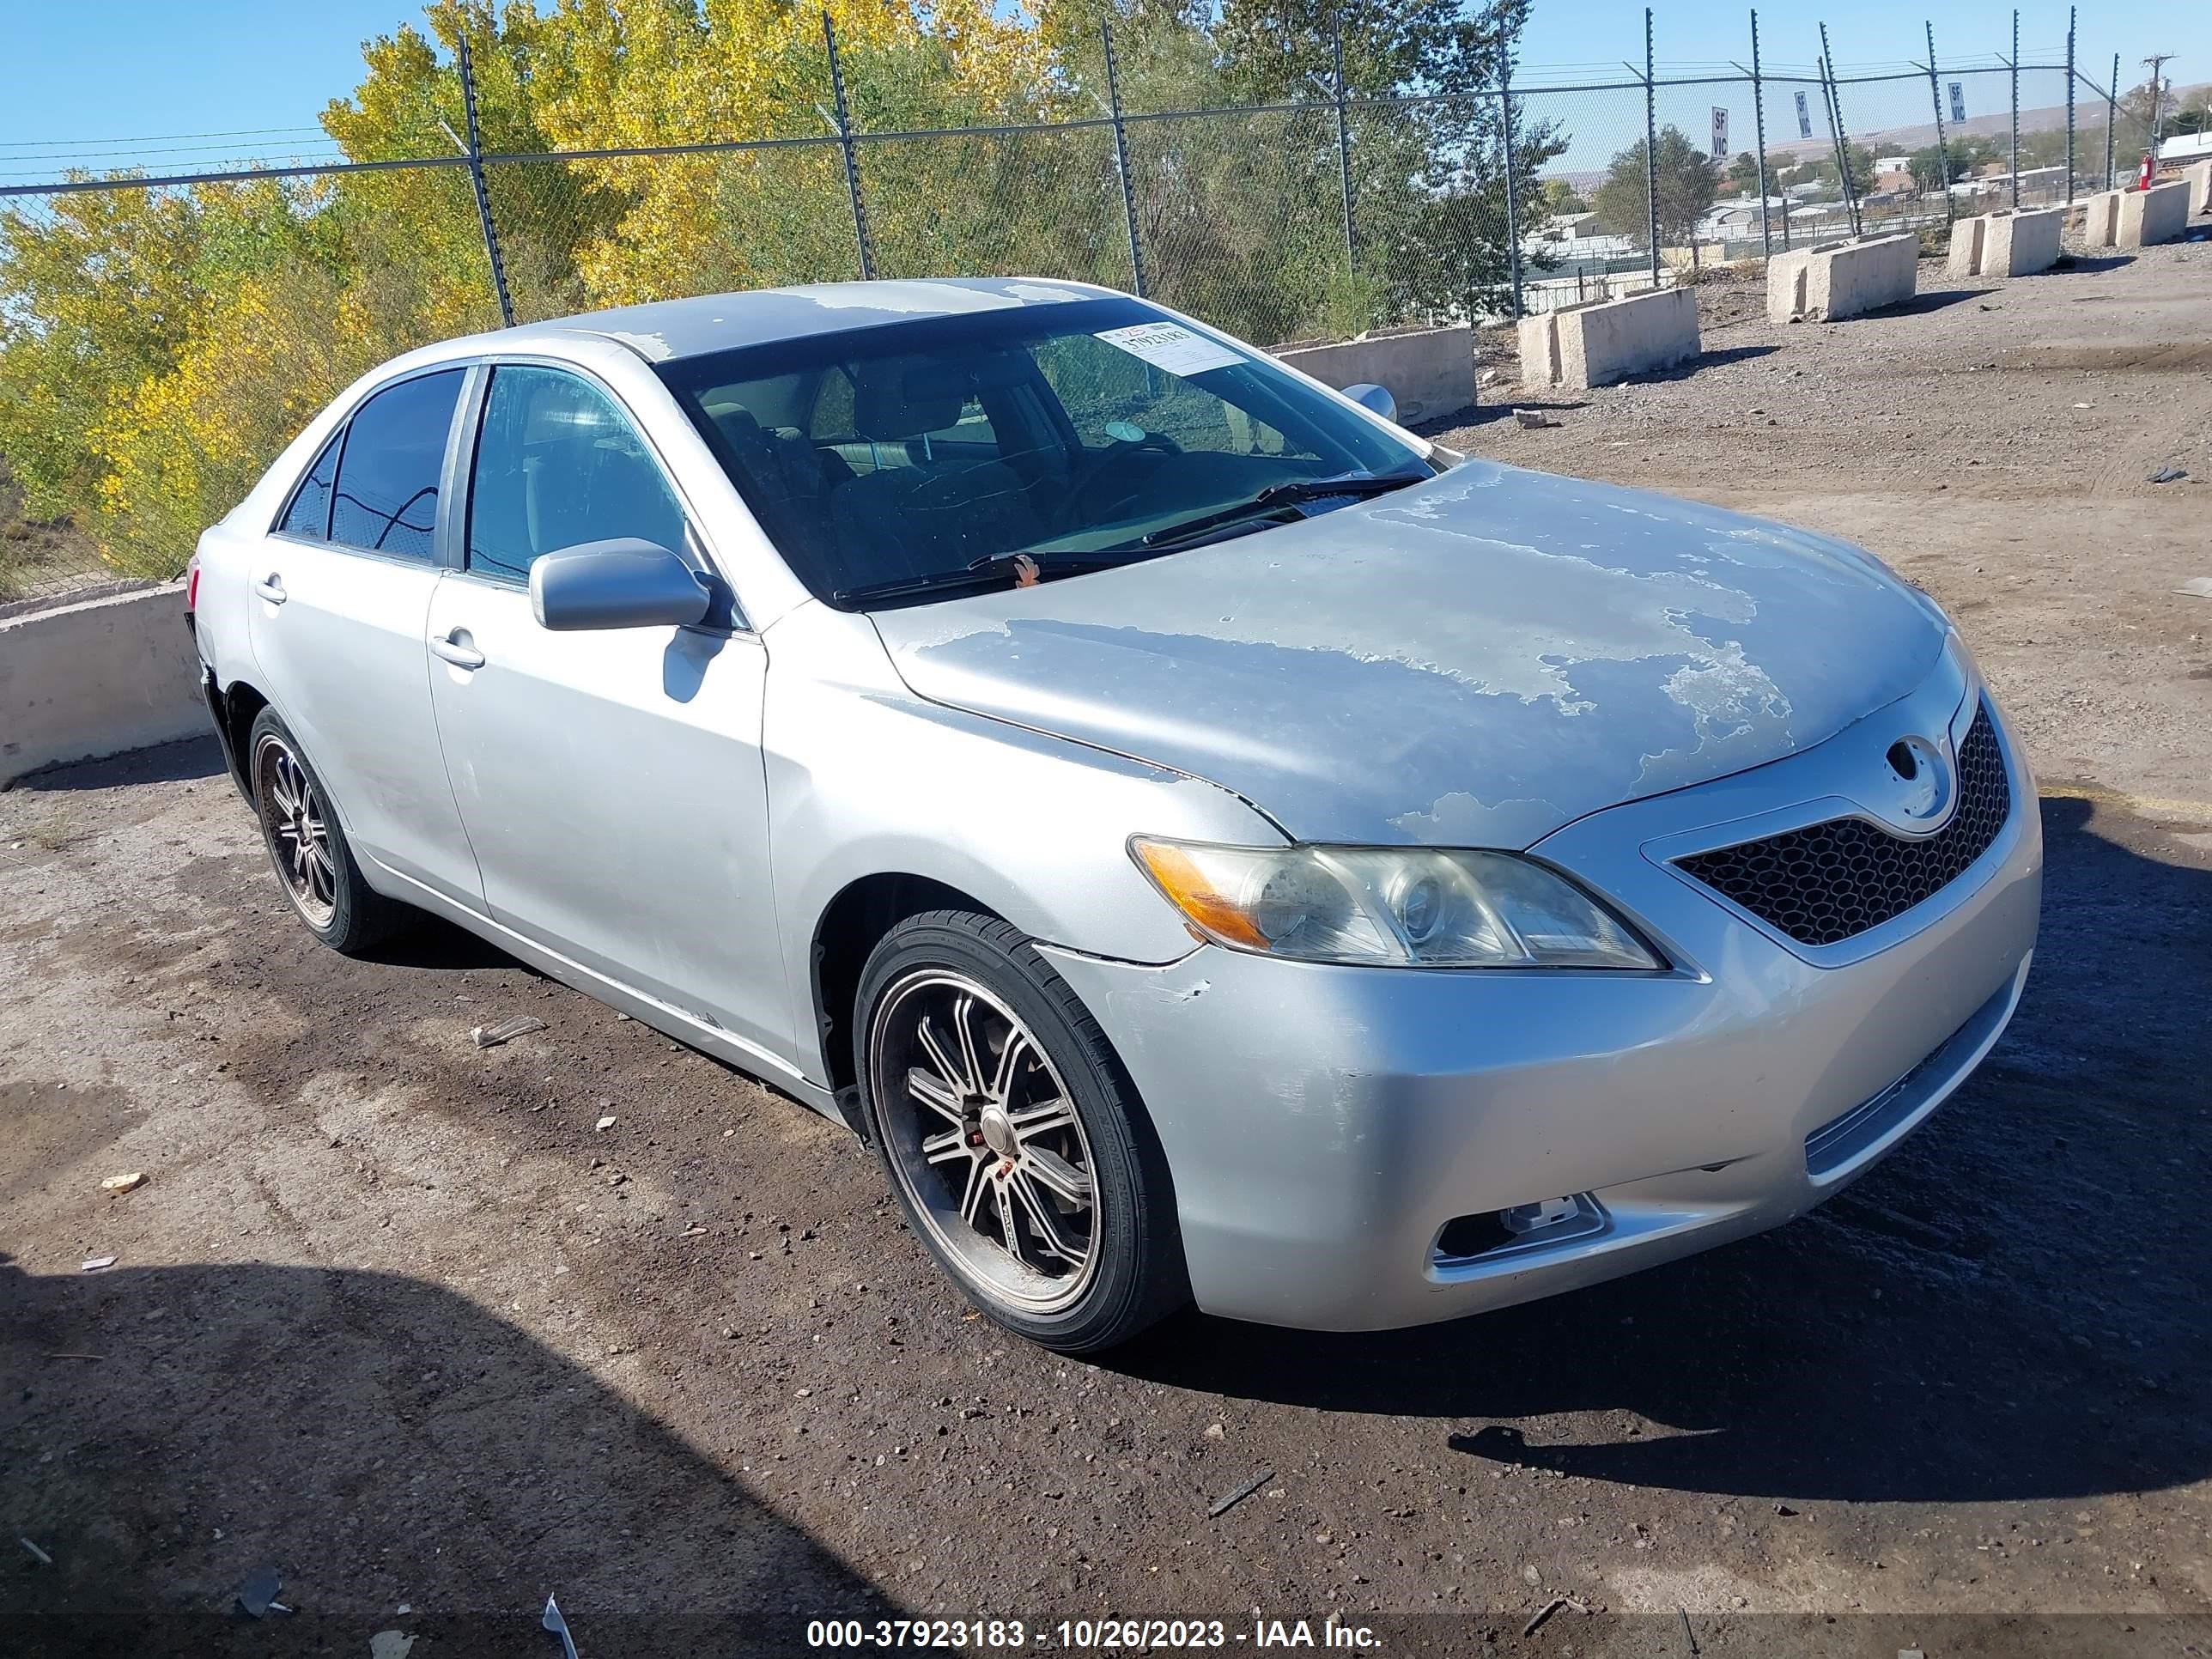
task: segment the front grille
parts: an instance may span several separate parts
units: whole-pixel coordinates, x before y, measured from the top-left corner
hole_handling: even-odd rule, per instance
[[[1864,818],[1839,818],[1747,843],[1678,859],[1678,867],[1795,940],[1814,946],[1838,944],[1895,918],[1934,895],[1972,864],[1993,843],[2011,811],[2009,787],[1987,706],[1983,706],[1958,751],[1960,801],[1950,822],[1935,836],[1917,840],[1903,838]]]

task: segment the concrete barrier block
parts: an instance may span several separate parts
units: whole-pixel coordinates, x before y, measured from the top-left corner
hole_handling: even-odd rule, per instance
[[[1554,311],[1523,317],[1517,325],[1521,383],[1528,386],[1558,386],[1560,376],[1559,313]]]
[[[1804,314],[1808,268],[1816,249],[1809,246],[1770,256],[1767,268],[1767,310],[1770,321],[1784,324]]]
[[[2116,190],[2094,193],[2086,199],[2084,209],[2083,237],[2087,246],[2093,248],[2115,246],[2120,198],[2125,192]]]
[[[2156,185],[2148,191],[2130,191],[2121,194],[2114,246],[2127,247],[2148,246],[2179,237],[2185,228],[2188,214],[2188,185],[2183,181]]]
[[[1769,261],[1768,314],[1772,320],[1836,321],[1909,300],[1916,289],[1919,237],[1908,232],[1820,244]]]
[[[1990,215],[1978,274],[1984,276],[2016,277],[2048,270],[2058,258],[2063,208]]]
[[[1465,325],[1417,330],[1350,341],[1278,350],[1278,359],[1339,390],[1362,383],[1380,385],[1392,393],[1401,423],[1439,416],[1474,404],[1476,398],[1471,326]]]
[[[1547,354],[1552,378],[1533,382],[1581,389],[1607,385],[1638,374],[1670,367],[1696,356],[1700,348],[1695,289],[1670,287],[1618,299],[1562,308],[1547,315],[1554,331]],[[1529,360],[1524,352],[1523,380],[1528,382]]]
[[[198,688],[198,662],[185,627],[182,584],[169,585],[0,618],[0,782],[48,764],[99,757],[201,734],[211,729],[208,710]]]
[[[2184,170],[2183,178],[2188,187],[2189,212],[2193,215],[2212,214],[2212,159],[2191,166]]]
[[[1990,222],[1988,215],[1957,220],[1951,228],[1947,258],[1947,275],[1955,277],[1970,277],[1981,274],[1984,246]]]

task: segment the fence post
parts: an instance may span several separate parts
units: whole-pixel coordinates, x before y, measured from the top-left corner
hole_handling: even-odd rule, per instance
[[[1334,116],[1344,234],[1346,254],[1348,286],[1357,291],[1357,245],[1350,160],[1346,104],[1348,94],[1344,67],[1340,19],[1333,14],[1331,21]]]
[[[1116,168],[1123,208],[1134,294],[1146,297],[1146,285],[1127,143],[1126,128],[1118,85],[1118,72],[1111,37],[1110,22],[1102,20],[1100,27],[1109,93],[1109,109],[1114,136]]]
[[[866,217],[855,151],[833,20],[826,8],[822,15],[827,58],[831,77],[836,121],[854,228],[860,271],[862,280],[874,279],[872,251]]]
[[[1850,165],[1848,140],[1840,110],[1840,100],[1825,21],[1818,24],[1821,42],[1820,68],[1842,191],[1852,235],[1863,234],[1855,183]]]
[[[483,168],[470,51],[465,32],[457,35],[457,57],[463,92],[468,167],[482,234],[485,243],[496,301],[503,326],[513,326],[515,321],[489,204]]]
[[[1944,204],[1947,226],[1953,222],[1952,197],[1942,106],[1936,51],[1933,44],[1932,21],[1924,21],[1928,52],[1928,64]]]
[[[1757,11],[1753,8],[1750,12],[1751,33],[1751,76],[1754,96],[1757,177],[1760,204],[1763,257],[1771,258],[1771,229],[1768,210],[1769,186],[1764,143],[1763,91],[1761,82]],[[1784,247],[1788,250],[1787,198],[1784,197]]]
[[[1512,316],[1517,320],[1523,313],[1523,282],[1516,183],[1512,111],[1510,89],[1510,55],[1509,44],[1501,38],[1498,70],[1503,161],[1504,172],[1507,246],[1512,292]]]
[[[1653,12],[1648,6],[1645,9],[1645,56],[1644,78],[1646,97],[1647,137],[1647,214],[1650,244],[1650,273],[1655,289],[1659,284],[1661,262],[1656,196],[1656,143],[1655,72],[1653,49]]]
[[[2108,97],[2105,173],[2105,190],[2111,190],[2113,185],[2115,156],[2114,152],[2115,133],[2114,125],[2119,73],[2119,55],[2116,53],[2113,59],[2110,92]]]
[[[2066,75],[2067,99],[2066,204],[2070,206],[2075,198],[2075,47],[2076,8],[2069,7]]]
[[[2014,210],[2019,210],[2021,199],[2019,138],[2019,14],[2016,9],[2012,12],[2012,49],[2009,64],[2010,75],[2010,159],[2011,176],[2010,204]]]

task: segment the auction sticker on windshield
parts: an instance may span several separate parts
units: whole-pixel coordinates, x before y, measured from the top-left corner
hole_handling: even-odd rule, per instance
[[[1101,331],[1095,337],[1181,378],[1243,362],[1242,356],[1175,324],[1141,324]]]

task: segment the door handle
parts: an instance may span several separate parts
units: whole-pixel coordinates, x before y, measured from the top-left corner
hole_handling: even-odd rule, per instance
[[[466,670],[480,669],[486,661],[485,654],[474,647],[471,636],[465,629],[455,628],[443,637],[433,637],[429,641],[429,649],[440,659],[455,666]]]
[[[262,580],[255,584],[254,590],[258,596],[271,605],[283,605],[288,597],[278,573],[272,572]]]

